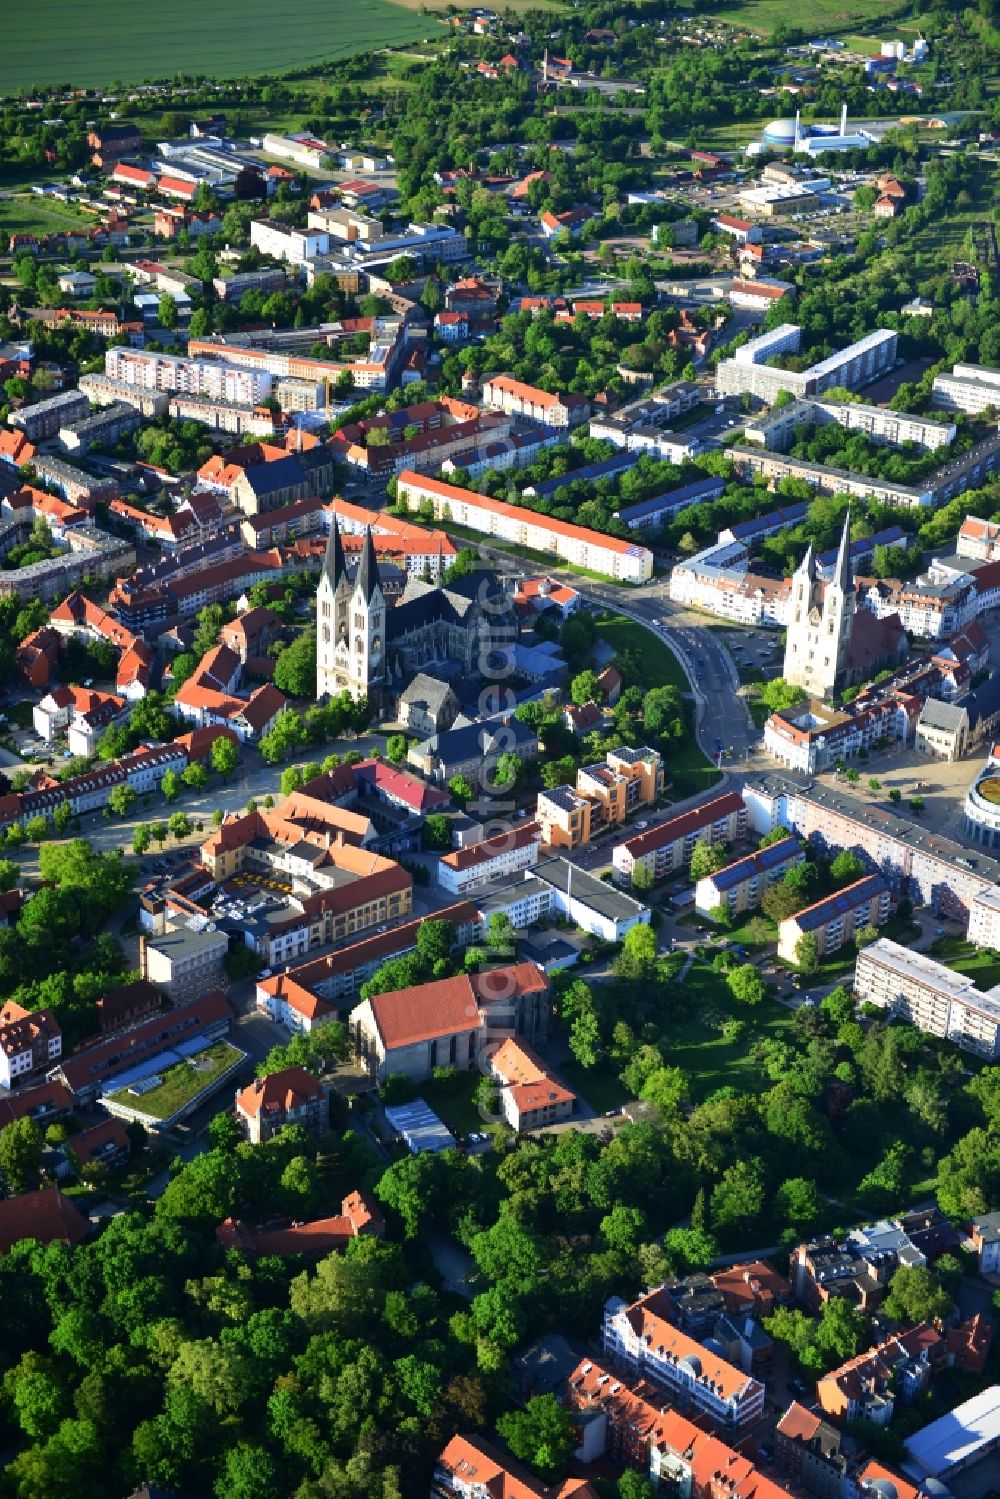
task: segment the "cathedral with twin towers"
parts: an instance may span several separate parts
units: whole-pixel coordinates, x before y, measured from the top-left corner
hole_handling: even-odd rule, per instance
[[[410,575],[396,604],[387,602],[371,527],[366,528],[359,562],[352,572],[347,561],[338,525],[334,517],[316,597],[317,699],[348,692],[355,700],[367,698],[380,718],[392,716],[400,694],[420,672],[460,687],[490,674],[491,661],[498,677],[505,675],[504,658],[517,639],[516,613],[511,599],[491,572],[476,570],[445,586]]]

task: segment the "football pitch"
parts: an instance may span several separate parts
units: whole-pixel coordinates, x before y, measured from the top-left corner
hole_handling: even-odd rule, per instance
[[[4,23],[4,46],[0,55],[0,94],[30,93],[35,87],[88,87],[135,83],[183,74],[230,78],[304,68],[382,46],[405,44],[440,35],[441,23],[386,0],[285,0],[278,8],[264,0],[174,0],[167,13],[131,0],[96,0],[88,7],[65,0],[36,0],[32,5],[10,7]]]

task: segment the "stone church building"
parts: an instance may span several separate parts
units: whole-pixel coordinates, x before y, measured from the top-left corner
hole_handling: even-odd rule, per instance
[[[370,529],[366,531],[360,561],[352,578],[346,563],[338,527],[334,519],[316,598],[317,660],[317,696],[338,695],[346,689],[356,699],[368,697],[380,718],[396,716],[399,699],[421,673],[459,689],[480,678],[502,682],[511,675],[509,652],[517,639],[517,619],[512,600],[492,573],[478,570],[446,586],[410,577],[396,605],[387,604]]]

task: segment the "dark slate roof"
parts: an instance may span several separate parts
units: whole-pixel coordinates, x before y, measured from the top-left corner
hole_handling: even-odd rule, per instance
[[[300,462],[296,454],[289,454],[283,458],[249,467],[244,470],[244,476],[255,495],[269,494],[289,486],[303,482],[305,476]]]

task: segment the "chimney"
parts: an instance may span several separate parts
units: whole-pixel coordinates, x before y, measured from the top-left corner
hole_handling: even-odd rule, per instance
[[[845,100],[842,107],[840,131],[841,136],[846,136],[847,132],[847,104]]]

